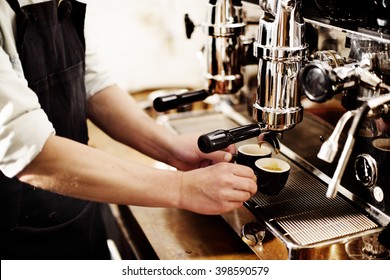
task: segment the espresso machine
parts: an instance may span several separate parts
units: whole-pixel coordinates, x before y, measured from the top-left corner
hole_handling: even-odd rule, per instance
[[[232,0],[226,1],[210,0],[206,8],[206,16],[204,22],[199,25],[195,25],[188,14],[185,15],[186,36],[190,39],[195,27],[200,26],[205,36],[205,43],[203,51],[205,85],[203,89],[165,96],[154,99],[153,106],[156,111],[162,112],[198,101],[201,101],[214,94],[227,95],[233,95],[237,93],[243,85],[243,70],[244,60],[252,42],[249,38],[247,42],[244,37],[246,24],[244,18],[241,0]]]
[[[375,1],[290,0],[208,1],[206,21],[202,26],[207,37],[204,49],[206,60],[205,89],[180,95],[161,98],[155,102],[156,110],[164,111],[182,103],[198,101],[213,95],[234,95],[247,90],[251,96],[251,111],[244,111],[221,103],[216,112],[197,113],[163,118],[179,133],[185,133],[191,125],[202,128],[204,133],[197,139],[200,150],[207,153],[222,149],[233,143],[239,144],[248,141],[273,145],[274,155],[287,161],[291,164],[290,175],[285,188],[277,195],[269,196],[258,193],[245,203],[245,208],[222,216],[261,259],[388,259],[390,255],[390,119],[390,5],[388,1]],[[260,11],[255,36],[249,40],[245,35],[248,25],[244,14],[247,9]],[[257,64],[256,83],[251,89],[247,83],[244,67]],[[215,114],[219,118],[212,130],[210,122]],[[221,115],[227,116],[230,122],[220,122]],[[195,27],[186,15],[186,26]]]

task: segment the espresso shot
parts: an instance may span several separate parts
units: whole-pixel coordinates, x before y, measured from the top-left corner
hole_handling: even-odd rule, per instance
[[[255,173],[257,177],[257,181],[258,191],[266,195],[273,196],[279,194],[284,187],[288,179],[290,170],[290,165],[286,161],[276,158],[264,158],[256,161],[255,164]]]

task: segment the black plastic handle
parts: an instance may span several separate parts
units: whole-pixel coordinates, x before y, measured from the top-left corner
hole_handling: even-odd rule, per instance
[[[187,38],[190,39],[193,32],[194,32],[195,26],[193,22],[190,18],[188,14],[185,14],[185,18],[184,18],[186,34]]]
[[[190,104],[197,101],[201,101],[208,97],[210,95],[208,91],[204,90],[201,90],[197,91],[192,91],[180,94],[174,94],[165,96],[157,97],[153,102],[153,106],[156,111],[160,112],[164,112],[171,109],[175,109],[182,105],[185,105]]]
[[[260,135],[261,131],[260,125],[255,123],[256,124],[251,124],[235,128],[228,130],[223,130],[221,129],[216,131],[201,135],[198,139],[198,146],[201,151],[205,153],[208,153],[223,149],[227,147],[232,144]]]

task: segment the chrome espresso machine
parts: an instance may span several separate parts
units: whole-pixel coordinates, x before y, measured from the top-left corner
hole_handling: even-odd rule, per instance
[[[384,0],[335,1],[331,0],[263,0],[257,1],[209,0],[206,9],[206,20],[200,25],[194,24],[187,14],[185,20],[188,38],[200,26],[206,38],[203,53],[205,65],[205,88],[200,90],[160,97],[154,101],[156,111],[164,111],[197,101],[218,97],[218,102],[210,110],[172,115],[162,115],[160,120],[179,133],[202,132],[198,142],[199,148],[206,153],[222,149],[233,143],[240,144],[249,141],[270,144],[274,149],[274,156],[290,162],[291,170],[286,186],[278,195],[269,196],[258,193],[245,203],[245,208],[222,216],[261,259],[389,259],[390,253],[390,107],[390,1]]]

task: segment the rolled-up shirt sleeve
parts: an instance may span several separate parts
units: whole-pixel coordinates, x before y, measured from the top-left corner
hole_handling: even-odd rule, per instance
[[[40,105],[37,96],[32,90],[28,88],[27,82],[23,76],[23,71],[14,46],[14,42],[12,30],[9,19],[13,18],[13,13],[7,3],[0,2],[1,9],[0,12],[0,171],[8,177],[14,177],[28,165],[42,150],[49,136],[55,134],[55,129]],[[117,83],[112,77],[98,54],[97,50],[86,29],[86,63],[85,82],[87,98],[92,96],[106,88]]]
[[[8,177],[14,177],[28,165],[42,150],[49,136],[55,133],[53,126],[40,106],[38,99],[34,92],[29,89],[25,79],[18,76],[12,67],[9,55],[0,47],[0,170]]]
[[[87,22],[85,31],[86,47],[86,58],[85,56],[86,64],[85,82],[87,97],[87,99],[104,89],[108,87],[116,84],[115,80],[107,69],[107,65],[106,64],[99,54],[98,51],[97,45],[94,43],[93,36],[89,30],[88,20]]]

